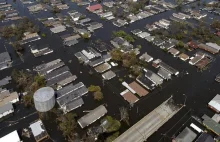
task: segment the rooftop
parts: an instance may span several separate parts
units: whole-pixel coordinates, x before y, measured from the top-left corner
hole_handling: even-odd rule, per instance
[[[178,142],[193,142],[193,141],[196,137],[197,136],[196,133],[195,133],[190,129],[187,127],[174,139]]]
[[[78,122],[81,127],[82,128],[83,128],[89,125],[97,120],[103,116],[107,113],[107,108],[106,110],[105,106],[101,105],[96,108],[92,110],[88,113],[79,119]]]
[[[127,101],[132,104],[136,103],[139,99],[127,89],[125,91],[121,92],[121,96]]]
[[[140,97],[145,96],[149,93],[149,92],[142,87],[136,82],[135,81],[129,84],[129,85]]]
[[[220,95],[218,94],[207,104],[218,112],[220,112]]]
[[[216,122],[208,116],[206,115],[204,115],[202,116],[203,120],[203,124],[209,129],[219,136],[220,134],[220,124]]]
[[[96,4],[94,5],[88,6],[87,9],[92,12],[96,11],[97,10],[102,9],[102,5],[100,4]]]
[[[11,58],[8,52],[2,52],[4,53],[0,53],[0,64],[10,62],[11,60]]]
[[[0,142],[21,142],[20,138],[17,132],[17,130],[14,131],[0,138]]]
[[[48,135],[46,130],[41,120],[39,120],[31,124],[29,125],[31,126],[29,126],[33,134],[33,136],[34,136],[36,141],[39,141],[47,137]]]
[[[9,104],[5,104],[1,106],[0,107],[0,114],[6,113],[5,112],[10,110],[14,108],[13,107],[11,103],[7,103]]]

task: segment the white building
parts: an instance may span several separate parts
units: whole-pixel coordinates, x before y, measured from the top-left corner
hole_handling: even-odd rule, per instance
[[[0,118],[1,118],[10,114],[14,112],[14,109],[11,103],[7,103],[9,104],[4,104],[0,106]]]
[[[6,135],[1,138],[0,137],[0,142],[22,142],[17,132],[17,130],[14,131]]]

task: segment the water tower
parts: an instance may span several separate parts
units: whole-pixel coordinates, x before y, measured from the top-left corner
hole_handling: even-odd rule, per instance
[[[34,102],[36,110],[40,112],[46,112],[50,110],[54,107],[55,103],[55,93],[53,89],[54,88],[48,87],[44,87],[39,89],[34,93]]]

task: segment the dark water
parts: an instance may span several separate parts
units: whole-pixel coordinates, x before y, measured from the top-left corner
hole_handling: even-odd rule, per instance
[[[104,94],[104,98],[102,102],[95,102],[91,94],[83,97],[85,104],[73,112],[77,113],[79,117],[84,116],[83,110],[90,110],[102,104],[107,104],[108,114],[119,119],[120,117],[118,107],[125,106],[129,107],[129,104],[118,94],[124,89],[118,79],[124,77],[126,72],[122,68],[114,67],[113,69],[119,77],[116,78],[103,84],[101,77],[97,74],[89,75],[90,68],[79,64],[74,54],[79,51],[87,48],[92,40],[101,39],[110,45],[112,31],[116,31],[120,29],[130,32],[132,30],[137,28],[144,29],[145,24],[150,24],[163,18],[169,18],[174,11],[174,9],[131,24],[127,27],[119,28],[115,27],[111,22],[101,20],[97,15],[87,12],[84,7],[79,7],[72,3],[68,2],[70,5],[70,9],[62,11],[63,15],[69,10],[74,9],[86,15],[95,21],[102,22],[105,27],[96,31],[89,42],[81,41],[76,45],[72,47],[65,47],[62,45],[62,41],[58,36],[62,34],[53,34],[38,21],[37,18],[48,17],[54,15],[49,12],[41,12],[34,15],[30,15],[26,7],[22,5],[20,1],[17,1],[17,4],[14,4],[15,8],[19,11],[22,16],[27,16],[32,20],[39,25],[42,33],[46,33],[46,38],[43,38],[39,41],[37,41],[32,44],[43,45],[49,44],[54,51],[53,53],[39,58],[34,58],[27,46],[24,55],[24,61],[23,63],[8,43],[2,39],[0,41],[1,45],[6,45],[8,51],[11,55],[13,60],[13,67],[5,70],[1,71],[0,78],[11,74],[13,69],[31,69],[35,66],[40,64],[43,62],[48,62],[59,58],[63,60],[70,69],[73,74],[77,75],[78,78],[76,82],[82,81],[87,86],[92,84],[101,86]],[[145,97],[140,99],[130,110],[130,124],[132,125],[155,108],[173,94],[176,103],[183,104],[185,98],[183,94],[187,95],[186,103],[186,107],[184,108],[150,137],[148,141],[170,141],[170,137],[174,135],[183,128],[182,125],[185,124],[184,126],[193,121],[190,117],[193,114],[201,116],[205,113],[211,116],[215,113],[207,108],[207,104],[216,94],[220,92],[219,84],[214,81],[215,77],[220,71],[220,58],[218,54],[215,60],[208,69],[202,72],[198,72],[196,68],[178,59],[173,57],[145,40],[137,39],[135,43],[142,45],[141,52],[146,52],[155,58],[153,59],[159,58],[168,64],[180,71],[180,74],[185,71],[189,71],[189,75],[185,76],[175,77],[170,81],[163,84],[162,89],[156,89]],[[16,112],[14,116],[0,123],[0,137],[14,130],[20,130],[23,128],[27,128],[30,123],[38,118],[38,115],[36,114],[34,109],[26,109],[21,105],[16,105]],[[44,121],[45,125],[52,140],[59,142],[65,141],[58,130],[54,119],[52,117],[50,121]],[[9,88],[16,88],[13,83],[6,87]],[[162,137],[162,133],[167,133],[167,137]],[[213,17],[218,18],[210,13],[208,17]],[[78,131],[81,135],[84,131],[80,129]],[[1,52],[5,51],[5,48],[0,48]],[[147,68],[154,70],[149,64]],[[125,81],[133,81],[126,77]],[[195,51],[187,53],[187,54],[192,55]],[[27,118],[20,120],[23,117],[29,115]],[[32,141],[34,140],[24,139],[24,141]],[[19,123],[15,124],[14,123],[17,119]],[[72,59],[71,63],[67,62]],[[69,30],[69,34],[73,31]],[[121,129],[124,131],[125,127]],[[197,23],[194,19],[193,22]],[[13,3],[11,0],[9,3]]]

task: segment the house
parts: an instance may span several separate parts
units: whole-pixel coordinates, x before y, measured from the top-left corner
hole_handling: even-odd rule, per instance
[[[218,93],[208,104],[208,106],[216,112],[219,113],[220,111],[220,96]]]
[[[100,4],[94,4],[96,5],[88,6],[87,9],[88,10],[91,12],[94,12],[98,10],[102,10],[102,5]]]
[[[158,29],[158,27],[157,26],[153,24],[151,25],[147,24],[145,27],[148,31],[152,31]]]
[[[114,6],[115,2],[111,1],[107,2],[103,2],[103,5],[109,8],[112,8]]]
[[[12,104],[18,102],[19,101],[19,97],[17,92],[10,93],[7,89],[7,91],[4,91],[0,93],[1,97],[0,95],[0,106],[5,104],[12,103]]]
[[[171,79],[171,74],[169,72],[162,68],[160,68],[157,74],[163,78],[163,79],[167,80]]]
[[[217,54],[219,51],[218,47],[213,46],[209,46],[210,44],[206,45],[201,43],[201,44],[198,45],[199,48],[207,51],[213,54]],[[211,45],[212,45],[213,44],[211,44]]]
[[[128,103],[132,104],[136,103],[139,99],[132,93],[127,89],[119,94],[122,96],[127,102],[128,100]]]
[[[108,80],[112,79],[112,78],[116,77],[116,74],[112,71],[110,70],[108,71],[103,74],[102,75],[103,79]]]
[[[0,138],[0,142],[22,142],[22,141],[19,136],[17,130],[14,131]]]
[[[180,52],[178,51],[180,50],[178,50],[174,48],[170,48],[168,51],[168,53],[172,54],[175,58]]]
[[[145,96],[149,93],[147,90],[146,90],[136,82],[135,81],[129,84],[127,85],[136,92],[140,97]]]
[[[0,70],[2,70],[9,67],[11,62],[11,58],[8,52],[2,52],[4,53],[0,53]]]
[[[102,13],[100,16],[104,18],[108,17],[113,16],[113,13],[111,12],[104,12],[106,13]]]
[[[128,19],[130,23],[132,23],[140,19],[136,16],[134,15],[130,15],[126,18]]]
[[[176,45],[172,42],[165,42],[162,44],[161,45],[158,41],[158,45],[160,45],[160,48],[163,49],[168,50],[174,47]]]
[[[89,27],[86,28],[90,31],[93,32],[95,30],[103,27],[103,24],[102,23],[94,22],[92,24],[91,23]]]
[[[159,66],[168,72],[173,75],[178,75],[179,73],[179,71],[178,71],[172,67],[165,63],[161,61],[160,63],[159,61]]]
[[[55,33],[59,33],[65,31],[66,29],[66,27],[62,25],[58,25],[52,28],[50,28],[51,32]]]
[[[175,139],[176,142],[193,142],[197,136],[197,134],[193,132],[190,128],[186,127]]]
[[[63,112],[66,113],[71,111],[77,108],[82,106],[84,103],[83,99],[82,98],[78,98],[78,99],[72,101],[66,104],[63,108]]]
[[[204,132],[204,133],[201,134],[195,142],[215,142],[213,138],[210,134]]]
[[[189,56],[183,53],[182,53],[178,56],[181,60],[185,61],[189,59]]]
[[[141,75],[136,78],[137,82],[138,82],[146,88],[150,90],[153,90],[155,88],[155,84],[153,82],[143,75]]]
[[[143,60],[149,63],[150,62],[153,60],[153,57],[152,57],[145,52],[145,53],[140,56],[139,59],[142,60]]]
[[[94,68],[96,72],[101,73],[102,73],[110,69],[111,67],[111,65],[107,63],[104,63]]]
[[[196,42],[192,41],[188,42],[187,44],[190,48],[197,49],[198,48],[198,44],[197,46]]]
[[[202,122],[205,127],[213,132],[218,136],[220,136],[220,124],[216,122],[211,118],[208,116],[204,114],[202,117],[203,121]]]
[[[159,38],[155,38],[153,42],[156,46],[160,46],[166,42],[164,41],[163,40]]]
[[[155,36],[147,36],[145,39],[149,42],[153,42],[155,38]]]
[[[131,33],[135,35],[137,35],[143,32],[139,29],[134,29],[136,30],[132,30]]]
[[[6,104],[2,104],[0,107],[0,118],[1,118],[8,115],[13,113],[14,111],[14,107],[13,109],[12,103],[8,103]]]
[[[189,64],[194,65],[204,58],[204,55],[200,56],[202,55],[198,55],[194,57],[189,61]]]
[[[49,136],[41,120],[39,120],[31,124],[29,125],[31,126],[29,126],[36,141],[37,142],[39,142],[49,137]]]
[[[141,33],[136,36],[138,36],[142,38],[147,38],[145,37],[150,36],[150,34],[146,32],[141,32]]]
[[[160,66],[160,62],[163,62],[159,59],[157,59],[153,61],[152,66],[156,68],[158,68]]]
[[[209,43],[211,42],[205,44],[207,45],[219,51],[218,52],[220,51],[220,46],[215,43]]]
[[[118,27],[121,27],[128,24],[128,22],[126,20],[118,19],[117,20],[113,22],[113,26],[114,25]]]
[[[133,46],[127,41],[123,38],[121,37],[117,37],[115,38],[114,39],[110,41],[113,46],[117,48],[121,48],[123,46],[132,46],[133,49]]]
[[[77,120],[79,121],[77,121],[81,128],[85,128],[87,126],[91,124],[102,117],[103,116],[107,113],[107,108],[106,110],[105,106],[101,105],[96,108],[92,110],[88,113],[79,119]]]
[[[157,85],[157,86],[162,84],[163,83],[163,79],[159,76],[150,70],[146,69],[144,69],[145,74],[145,78],[146,77],[150,80],[155,84]]]

